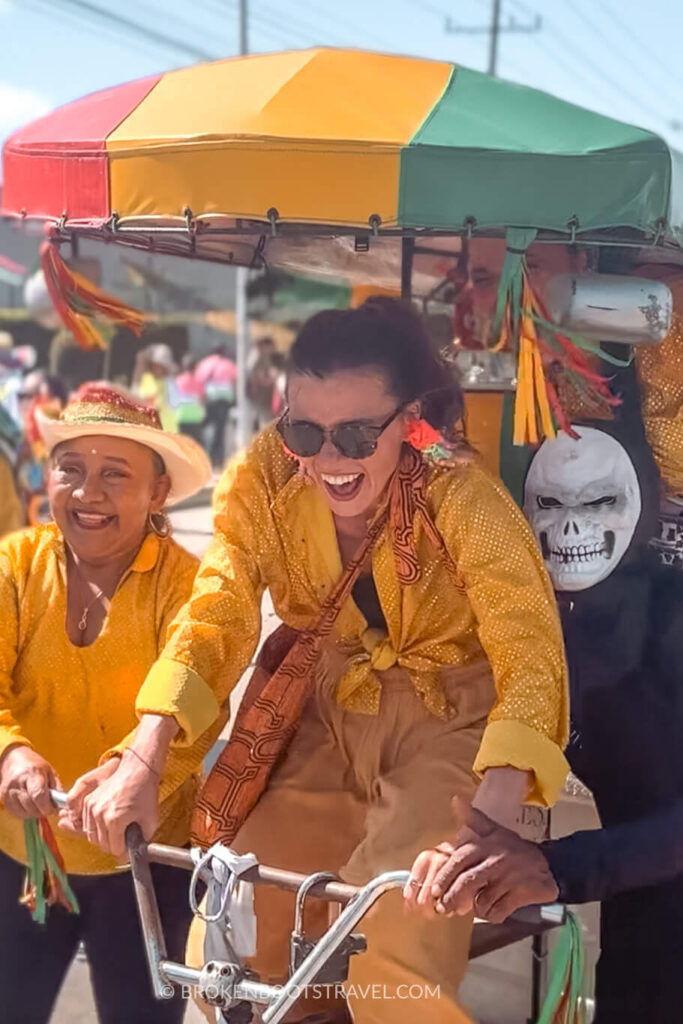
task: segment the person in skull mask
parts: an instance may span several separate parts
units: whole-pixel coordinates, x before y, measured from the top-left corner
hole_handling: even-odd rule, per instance
[[[470,909],[492,921],[501,921],[521,905],[559,900],[570,904],[601,900],[601,955],[596,978],[597,1024],[679,1024],[683,1013],[683,973],[680,962],[683,934],[683,581],[680,573],[659,565],[648,544],[657,514],[659,488],[657,471],[640,422],[629,416],[630,436],[624,425],[598,423],[576,426],[577,440],[564,435],[542,445],[532,461],[525,483],[525,508],[555,587],[563,624],[570,673],[572,726],[568,757],[573,771],[593,792],[604,828],[536,845],[469,809],[469,841],[458,847],[437,876],[432,892],[442,913]]]

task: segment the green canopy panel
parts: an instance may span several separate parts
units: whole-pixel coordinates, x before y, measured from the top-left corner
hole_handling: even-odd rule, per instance
[[[453,229],[472,222],[480,229],[497,229],[502,225],[565,232],[573,223],[579,233],[620,226],[653,236],[665,226],[669,241],[683,242],[683,158],[655,134],[592,112],[533,89],[496,79],[475,71],[455,67],[445,91],[402,154],[399,196],[399,222],[403,227]]]

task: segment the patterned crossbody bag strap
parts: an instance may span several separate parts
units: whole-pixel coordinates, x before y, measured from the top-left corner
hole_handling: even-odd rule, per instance
[[[358,550],[327,597],[312,628],[300,632],[279,666],[253,701],[242,714],[238,713],[229,741],[219,756],[199,795],[193,812],[191,835],[193,844],[206,848],[216,842],[231,843],[266,787],[271,773],[295,733],[302,707],[314,687],[314,674],[323,641],[331,631],[341,608],[348,598],[365,562],[386,524],[388,517],[388,504],[375,518]]]

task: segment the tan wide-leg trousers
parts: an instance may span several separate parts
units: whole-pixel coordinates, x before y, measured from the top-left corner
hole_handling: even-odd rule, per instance
[[[487,664],[444,671],[444,686],[452,708],[452,718],[443,722],[425,709],[406,671],[397,668],[382,673],[382,697],[378,716],[346,712],[335,702],[334,691],[343,665],[332,650],[322,660],[317,691],[304,710],[298,732],[268,788],[232,844],[239,853],[254,852],[261,863],[299,872],[331,871],[358,886],[386,870],[409,869],[417,853],[453,835],[456,825],[450,804],[454,793],[470,799],[477,785],[471,769],[493,698],[493,685]],[[396,891],[382,897],[357,929],[367,936],[368,952],[352,957],[346,996],[356,1024],[465,1024],[470,1018],[457,1006],[457,992],[467,965],[471,918],[427,918],[404,911],[401,893]],[[257,885],[258,953],[252,965],[266,982],[279,983],[287,976],[289,936],[293,927],[293,895]],[[316,939],[328,927],[330,907],[313,899],[307,901],[306,934]],[[325,1003],[311,997],[300,1001],[291,1020],[325,1010]],[[191,934],[188,962],[203,962],[201,928]]]

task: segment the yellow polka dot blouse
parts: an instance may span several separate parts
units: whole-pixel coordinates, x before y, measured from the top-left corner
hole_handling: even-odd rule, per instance
[[[646,434],[668,493],[672,495],[683,495],[683,279],[670,283],[674,301],[674,316],[670,332],[660,345],[635,346],[636,363],[642,388],[642,411]]]
[[[509,765],[532,772],[535,780],[531,798],[548,805],[555,801],[568,769],[562,752],[568,733],[567,679],[562,636],[552,588],[528,525],[501,483],[474,462],[430,470],[428,497],[432,514],[465,583],[464,591],[455,590],[447,569],[416,521],[414,534],[423,577],[409,588],[398,585],[389,534],[382,536],[373,553],[372,571],[387,625],[388,636],[372,631],[351,597],[343,607],[335,625],[334,640],[342,649],[359,651],[339,685],[336,698],[346,709],[372,714],[378,711],[381,685],[376,672],[396,664],[407,670],[426,706],[437,716],[449,713],[439,682],[440,668],[449,665],[467,665],[486,656],[491,664],[498,692],[475,764],[478,773],[494,766]],[[202,563],[190,599],[170,627],[166,647],[141,688],[137,703],[138,712],[172,713],[182,728],[175,745],[191,744],[213,723],[251,658],[259,639],[261,596],[269,587],[277,615],[297,630],[312,625],[329,590],[342,571],[332,515],[321,492],[299,475],[271,426],[225,472],[214,495],[214,538]]]
[[[189,596],[198,561],[172,540],[148,535],[112,599],[108,616],[97,639],[88,647],[73,646],[66,633],[66,569],[63,537],[53,523],[7,536],[0,543],[0,755],[13,743],[29,744],[51,764],[66,790],[83,774],[97,766],[102,755],[112,747],[123,745],[136,724],[135,700],[144,678],[162,649],[169,623]],[[161,841],[182,844],[188,841],[191,809],[204,756],[222,723],[219,718],[194,746],[172,752],[161,786],[161,823],[157,838]],[[87,874],[114,871],[116,861],[82,839],[55,830],[69,872]],[[0,809],[0,850],[21,862],[25,854],[22,822]]]

